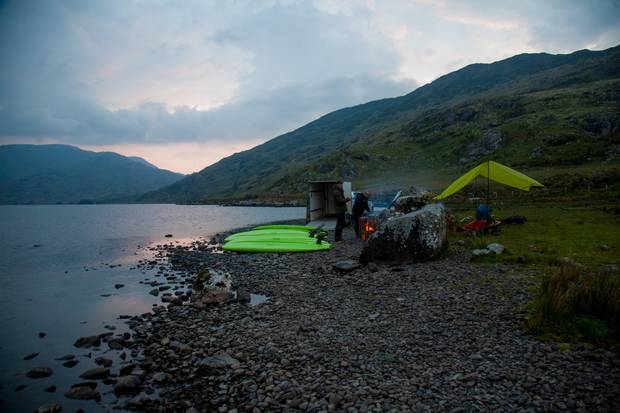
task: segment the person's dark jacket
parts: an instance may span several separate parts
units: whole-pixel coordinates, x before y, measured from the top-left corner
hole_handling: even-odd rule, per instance
[[[344,195],[343,189],[336,187],[333,192],[335,203],[334,208],[335,206],[335,212],[338,213],[342,213],[347,211],[347,203],[346,198]]]
[[[362,193],[360,193],[356,195],[352,210],[353,215],[358,216],[362,216],[366,210],[367,211],[370,212],[369,204],[368,203],[368,198]]]

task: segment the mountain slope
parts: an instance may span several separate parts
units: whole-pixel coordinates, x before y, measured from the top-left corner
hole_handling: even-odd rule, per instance
[[[181,179],[183,175],[159,169],[143,161],[126,157],[110,152],[93,152],[66,145],[0,145],[0,203],[7,204],[36,203],[72,203],[88,201],[102,202],[113,199],[131,196],[168,185]]]
[[[542,156],[548,147],[559,147],[561,142],[577,147],[585,145],[588,157],[577,149],[567,155],[570,162],[600,161],[609,156],[605,148],[616,144],[618,135],[618,96],[620,73],[620,46],[603,51],[580,51],[567,55],[523,54],[490,64],[473,64],[444,76],[404,96],[376,101],[332,112],[292,132],[282,135],[252,149],[228,157],[165,188],[143,195],[138,201],[192,202],[254,198],[301,197],[309,179],[343,176],[361,184],[379,186],[388,178],[419,176],[420,172],[435,168],[460,170],[465,166],[490,155],[508,158],[510,164],[527,166],[565,164],[563,156]]]

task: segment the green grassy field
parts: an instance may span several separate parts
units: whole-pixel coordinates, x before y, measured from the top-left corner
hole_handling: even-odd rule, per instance
[[[496,257],[481,257],[481,261],[505,261],[514,262],[518,260],[530,265],[555,265],[568,262],[572,262],[591,267],[620,265],[620,216],[594,207],[575,207],[544,203],[533,205],[494,205],[493,214],[500,218],[516,215],[526,216],[527,222],[521,225],[502,225],[497,235],[481,235],[472,237],[459,232],[454,234],[455,239],[467,239],[474,247],[483,247],[489,243],[496,242],[503,244],[507,249],[506,253]],[[457,208],[453,208],[457,219],[476,214],[472,206],[468,210],[461,205]]]
[[[478,257],[474,261],[482,265],[500,262],[526,266],[538,270],[538,285],[533,291],[534,299],[528,307],[530,315],[526,326],[541,339],[565,342],[578,341],[615,346],[620,346],[620,215],[605,202],[587,206],[572,206],[568,203],[544,202],[521,204],[515,201],[495,201],[493,212],[496,217],[503,218],[514,215],[521,215],[527,217],[527,223],[519,225],[502,225],[496,234],[471,236],[455,230],[451,235],[451,239],[464,239],[468,248],[483,248],[491,242],[502,243],[507,249],[503,254]],[[447,204],[457,220],[475,213],[473,204]]]

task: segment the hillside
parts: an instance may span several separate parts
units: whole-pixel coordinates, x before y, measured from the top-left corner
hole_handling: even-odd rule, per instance
[[[422,184],[431,187],[443,185],[448,178],[480,160],[490,157],[525,170],[541,168],[583,167],[587,169],[616,165],[618,161],[620,124],[620,46],[603,51],[580,51],[567,55],[523,54],[490,64],[473,64],[446,75],[404,96],[376,101],[332,112],[292,132],[282,135],[252,149],[228,157],[169,186],[141,196],[139,202],[203,202],[237,199],[280,199],[303,198],[307,180],[340,176],[353,180],[354,185],[378,189],[390,185]]]
[[[66,145],[0,145],[0,204],[102,202],[132,196],[170,184],[181,179],[183,175],[159,169],[140,158],[122,156],[111,152],[93,152]]]

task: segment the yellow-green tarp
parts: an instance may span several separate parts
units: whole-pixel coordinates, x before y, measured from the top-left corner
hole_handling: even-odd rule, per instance
[[[543,187],[544,185],[522,173],[494,161],[487,161],[477,166],[466,173],[456,180],[434,199],[439,200],[449,197],[460,190],[471,182],[479,175],[487,178],[496,182],[522,190],[529,191],[531,187]]]

